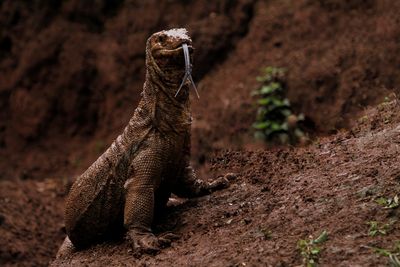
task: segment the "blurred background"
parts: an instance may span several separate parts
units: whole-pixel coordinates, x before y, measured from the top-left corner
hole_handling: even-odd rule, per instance
[[[176,27],[188,28],[195,47],[194,77],[199,89],[201,99],[192,98],[193,122],[192,144],[193,162],[203,176],[207,176],[207,162],[216,151],[233,148],[256,148],[265,146],[254,141],[252,125],[258,108],[251,93],[260,85],[256,79],[261,69],[270,66],[285,69],[284,95],[290,102],[292,111],[305,117],[305,130],[310,137],[330,134],[350,127],[366,107],[380,103],[393,93],[398,93],[400,78],[400,2],[385,0],[245,0],[218,1],[190,0],[186,1],[80,0],[59,1],[55,0],[1,0],[0,5],[0,178],[1,182],[0,225],[10,220],[14,223],[0,229],[0,264],[7,259],[22,263],[28,259],[34,264],[43,265],[53,256],[62,237],[62,203],[67,185],[105,150],[130,119],[139,100],[145,76],[145,41],[153,32]]]

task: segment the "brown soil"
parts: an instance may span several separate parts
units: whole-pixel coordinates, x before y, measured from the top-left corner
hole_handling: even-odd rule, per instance
[[[188,201],[169,209],[166,216],[157,226],[157,232],[173,231],[182,237],[158,255],[134,259],[127,243],[102,244],[57,262],[52,265],[157,265],[230,266],[259,265],[286,266],[301,265],[301,258],[296,246],[297,240],[328,230],[330,239],[322,246],[321,263],[328,266],[348,265],[374,266],[386,264],[387,259],[376,255],[368,246],[390,247],[400,237],[398,224],[394,223],[387,236],[369,237],[367,221],[387,222],[398,217],[397,210],[383,209],[373,201],[380,196],[394,196],[399,189],[399,105],[397,101],[382,102],[392,92],[399,93],[400,35],[399,2],[386,0],[268,1],[245,0],[231,1],[211,1],[198,0],[182,3],[167,1],[69,1],[64,3],[47,0],[24,1],[6,0],[0,3],[0,196],[0,265],[25,266],[43,266],[52,260],[64,236],[62,214],[63,200],[74,177],[96,159],[127,123],[138,100],[144,77],[144,42],[153,31],[184,25],[191,31],[196,48],[195,76],[201,95],[200,101],[193,99],[193,162],[203,177],[211,179],[221,174],[234,171],[238,176],[230,188],[207,197]],[[255,78],[263,66],[276,66],[287,68],[288,96],[296,112],[303,112],[307,117],[311,136],[317,141],[305,148],[269,148],[253,141],[250,126],[254,119],[255,108],[250,93],[257,86]],[[271,231],[271,238],[265,238],[264,231]],[[370,109],[363,118],[366,107],[379,105]]]
[[[53,266],[96,266],[100,265],[121,266],[290,266],[301,265],[302,260],[296,245],[298,240],[308,238],[309,234],[316,237],[324,230],[328,231],[329,239],[323,244],[320,263],[326,266],[378,266],[387,264],[385,257],[378,257],[369,247],[391,248],[396,240],[400,239],[399,210],[384,209],[374,201],[380,196],[393,196],[400,190],[400,149],[398,145],[400,141],[400,102],[395,101],[381,106],[379,110],[372,110],[359,126],[350,132],[343,132],[329,138],[323,138],[306,148],[246,151],[240,150],[227,151],[214,158],[210,174],[215,177],[220,173],[234,172],[238,176],[229,189],[170,208],[164,221],[160,223],[161,231],[172,231],[182,237],[157,256],[145,256],[140,259],[134,259],[128,243],[103,244],[75,254],[70,258],[53,262]],[[381,223],[395,222],[386,236],[372,237],[368,235],[368,221],[377,221]],[[390,124],[383,124],[387,120],[391,120]],[[270,230],[270,237],[264,234]]]

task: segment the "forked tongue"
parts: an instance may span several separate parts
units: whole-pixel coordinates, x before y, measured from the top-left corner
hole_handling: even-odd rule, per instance
[[[175,97],[178,95],[182,87],[185,83],[188,78],[189,80],[189,81],[192,85],[195,91],[198,98],[200,98],[195,84],[192,77],[191,73],[192,71],[190,63],[190,60],[188,47],[186,43],[185,42],[182,46],[184,54],[185,66],[185,73],[183,79],[177,92],[176,91]]]

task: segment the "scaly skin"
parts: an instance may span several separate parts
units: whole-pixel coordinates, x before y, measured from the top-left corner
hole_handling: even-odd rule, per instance
[[[148,40],[146,46],[146,79],[142,94],[142,98],[131,119],[121,135],[111,145],[77,180],[72,187],[66,202],[65,217],[65,225],[68,236],[57,255],[62,255],[73,248],[82,249],[117,234],[122,229],[126,229],[126,236],[134,248],[147,252],[155,252],[171,241],[166,238],[157,238],[151,232],[154,213],[164,207],[172,193],[182,197],[195,197],[208,194],[227,185],[226,179],[220,178],[210,184],[196,178],[194,171],[190,166],[190,136],[191,118],[189,96],[189,86],[185,84],[178,96],[174,97],[184,74],[184,60],[181,45],[187,43],[192,53],[191,40],[187,35],[171,35],[169,30],[153,34]]]

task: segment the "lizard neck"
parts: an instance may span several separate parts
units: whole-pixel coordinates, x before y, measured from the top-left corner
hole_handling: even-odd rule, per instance
[[[169,82],[164,80],[148,67],[147,69],[146,80],[143,87],[142,98],[131,119],[121,135],[113,142],[107,153],[119,156],[126,155],[130,160],[137,148],[147,136],[155,131],[161,133],[161,136],[169,138],[173,135],[184,136],[190,134],[191,121],[190,102],[188,95],[175,98],[173,94],[179,86],[171,80]],[[181,91],[188,91],[187,84]]]
[[[181,92],[177,97],[173,96],[178,89],[181,81],[181,77],[179,77],[180,72],[168,73],[162,72],[154,62],[148,60],[147,64],[146,79],[142,95],[143,107],[151,117],[153,127],[162,132],[166,133],[173,132],[177,133],[190,131],[191,117],[189,93],[189,89],[186,83],[181,90]]]

